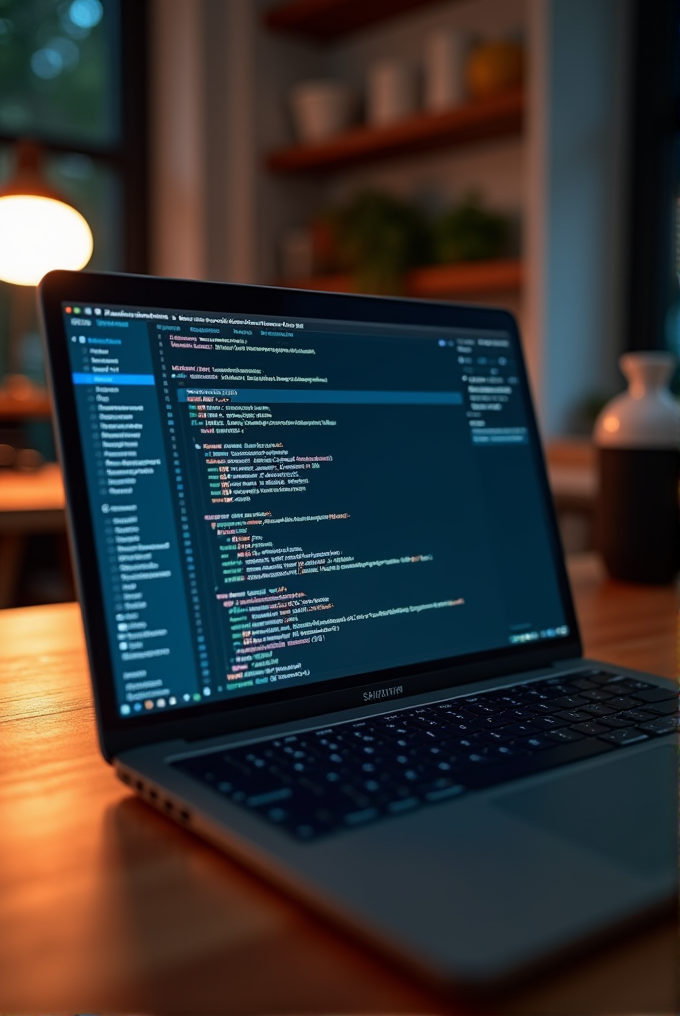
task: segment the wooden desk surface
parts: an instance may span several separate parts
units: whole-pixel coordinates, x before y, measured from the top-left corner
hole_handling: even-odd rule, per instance
[[[24,473],[13,470],[0,470],[0,533],[18,531],[23,532],[36,531],[61,530],[65,529],[65,496],[60,467],[55,463],[48,463],[34,473]]]
[[[81,624],[76,604],[0,611],[0,1012],[275,1013],[462,1013],[470,1009],[446,1001],[328,927],[218,853],[132,797],[100,757],[96,741]],[[677,1013],[677,926],[669,918],[576,962],[535,984],[483,1008],[487,1014]],[[594,557],[572,562],[571,571],[588,655],[675,677],[677,600],[675,589],[633,587],[604,580]]]

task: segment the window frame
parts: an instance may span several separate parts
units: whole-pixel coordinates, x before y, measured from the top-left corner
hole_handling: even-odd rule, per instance
[[[631,44],[632,78],[629,159],[628,237],[627,248],[627,295],[625,299],[625,350],[663,350],[667,348],[667,318],[677,297],[676,206],[680,181],[680,0],[634,0]]]

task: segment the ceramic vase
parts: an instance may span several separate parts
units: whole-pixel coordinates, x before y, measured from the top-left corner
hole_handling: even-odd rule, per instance
[[[594,428],[594,444],[598,450],[599,470],[599,489],[595,521],[596,544],[612,577],[626,581],[656,584],[670,583],[680,568],[680,515],[678,494],[680,474],[680,406],[667,387],[675,361],[669,353],[629,353],[620,358],[620,366],[629,384],[628,390],[608,403],[599,415]]]

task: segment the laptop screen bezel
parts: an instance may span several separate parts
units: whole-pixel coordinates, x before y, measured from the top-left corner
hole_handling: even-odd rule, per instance
[[[59,452],[64,478],[72,555],[82,611],[95,700],[100,741],[104,755],[110,760],[125,749],[177,738],[193,740],[361,706],[365,690],[401,685],[405,696],[542,667],[582,655],[580,638],[525,368],[521,363],[520,380],[527,407],[530,443],[547,512],[552,558],[569,635],[549,643],[516,645],[453,658],[347,677],[266,694],[266,700],[215,701],[176,712],[125,718],[118,713],[112,663],[78,419],[62,307],[64,301],[202,311],[269,315],[507,331],[520,343],[516,321],[508,311],[468,305],[398,298],[319,293],[299,290],[100,273],[50,272],[41,283],[39,293]]]

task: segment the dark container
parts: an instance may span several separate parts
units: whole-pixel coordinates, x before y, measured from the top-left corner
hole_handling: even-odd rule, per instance
[[[675,449],[629,448],[599,448],[600,492],[595,513],[595,539],[610,575],[617,579],[642,583],[662,584],[671,582],[680,568],[680,511],[678,495],[680,476],[680,451]]]
[[[601,412],[595,424],[594,440],[599,456],[599,491],[595,515],[595,539],[609,573],[619,580],[655,584],[670,583],[680,569],[680,524],[679,491],[680,469],[680,407],[666,386],[675,362],[671,354],[660,352],[625,353],[620,359],[620,366],[629,383],[628,390],[610,401]]]

